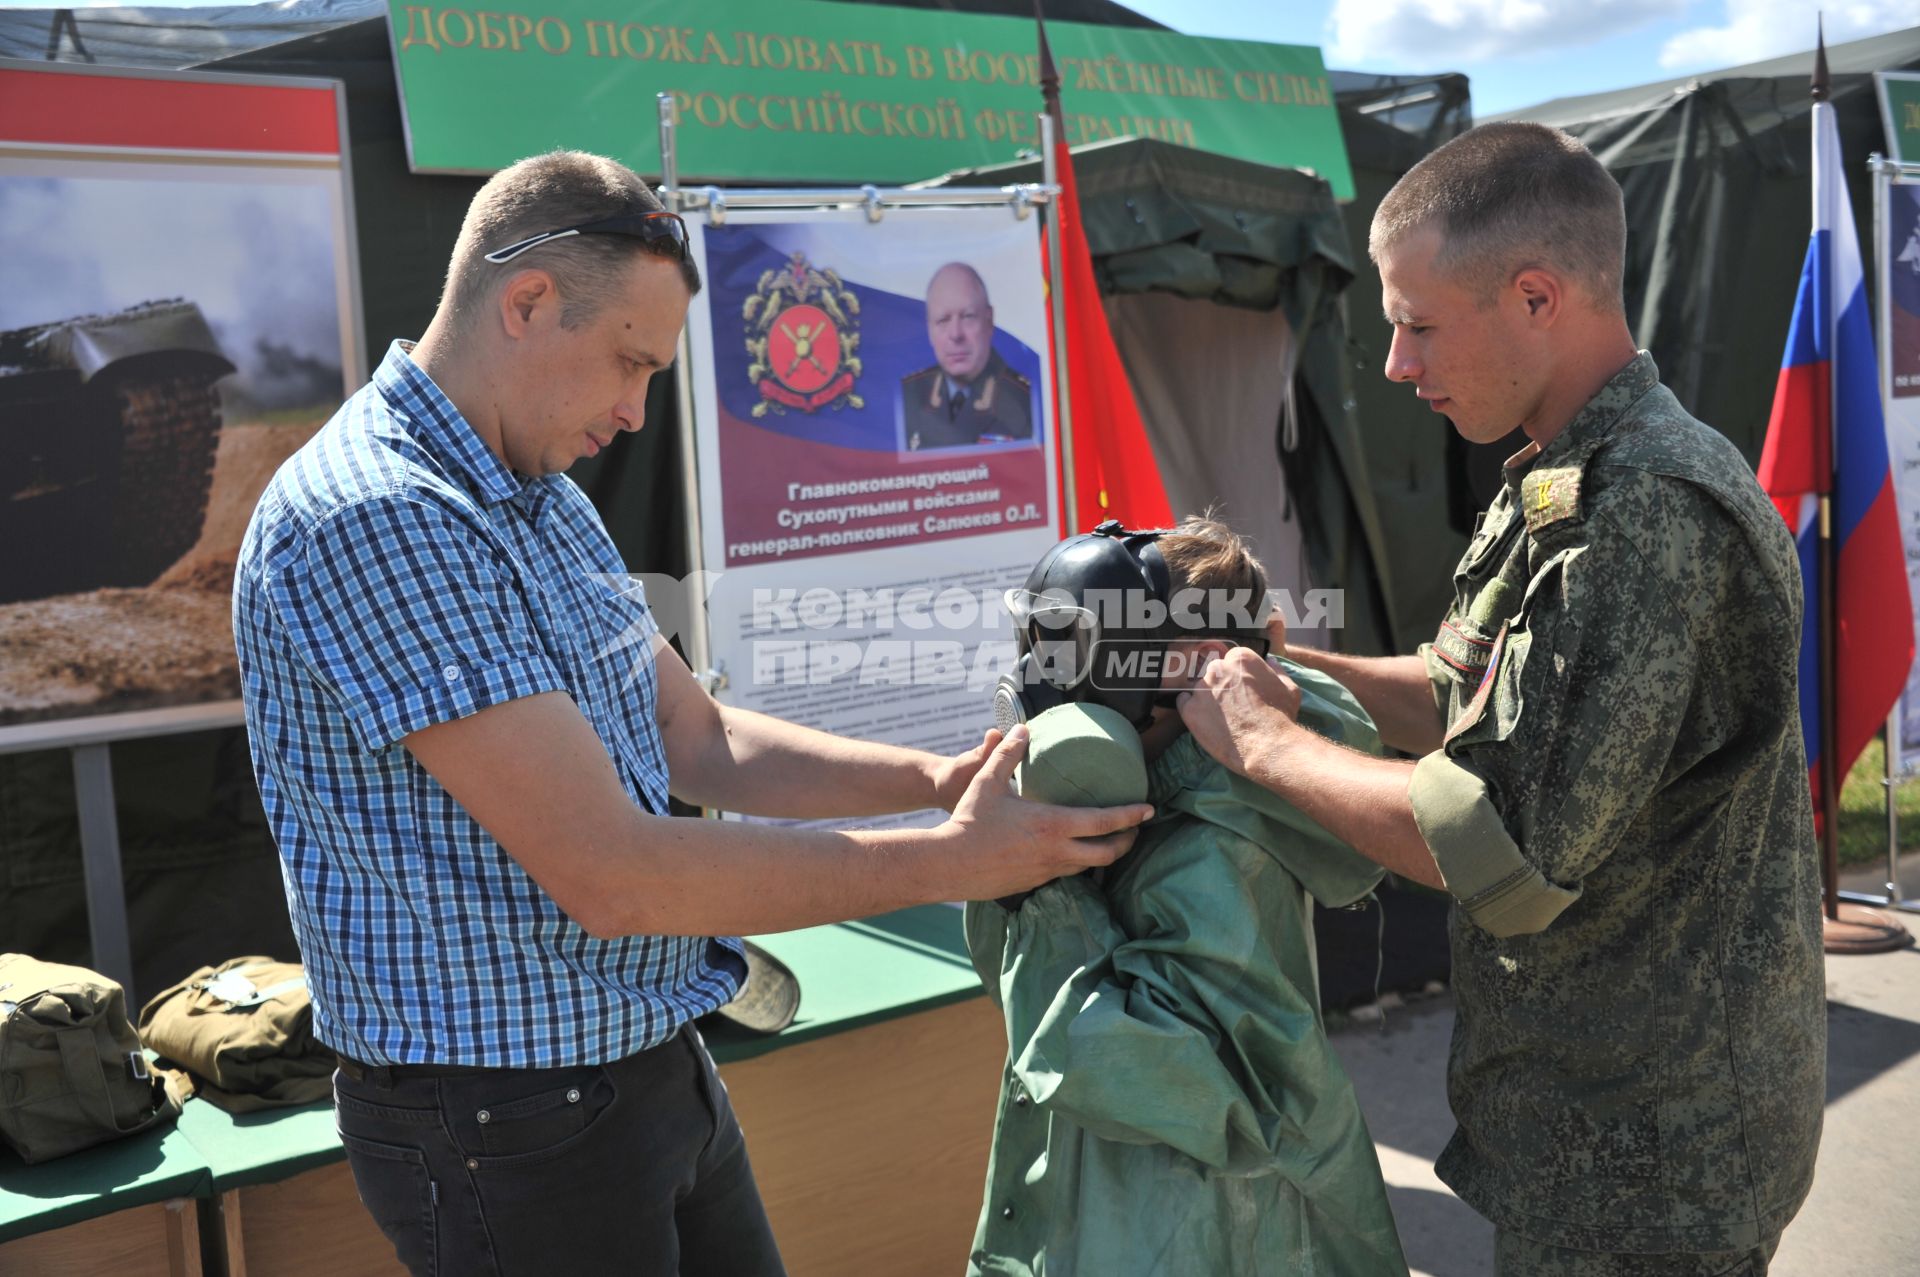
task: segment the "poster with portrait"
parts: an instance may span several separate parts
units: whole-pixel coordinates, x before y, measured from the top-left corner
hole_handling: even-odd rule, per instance
[[[1911,594],[1914,600],[1916,633],[1920,633],[1920,182],[1893,181],[1881,176],[1884,195],[1884,240],[1878,247],[1880,322],[1883,350],[1882,393],[1891,464],[1901,518]],[[1916,662],[1895,714],[1899,729],[1895,749],[1895,771],[1905,774],[1920,768],[1920,662]]]
[[[874,223],[860,209],[729,215],[723,224],[692,227],[706,285],[689,320],[705,577],[698,585],[723,701],[847,735],[951,753],[976,745],[989,725],[993,683],[1011,664],[1013,644],[1003,599],[1055,539],[1055,478],[1038,219],[1000,208],[892,211]]]
[[[9,286],[0,292],[0,656],[0,731],[104,715],[228,702],[239,695],[230,619],[232,570],[245,524],[271,472],[324,422],[364,374],[353,261],[343,104],[337,83],[27,65],[0,71],[0,251]]]

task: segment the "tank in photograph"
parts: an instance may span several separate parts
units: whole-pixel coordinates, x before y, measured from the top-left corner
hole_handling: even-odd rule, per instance
[[[0,333],[0,565],[0,603],[113,587],[148,585],[194,545],[204,521],[221,424],[221,403],[216,383],[234,371],[197,304],[176,298],[142,304],[111,315],[74,317]]]

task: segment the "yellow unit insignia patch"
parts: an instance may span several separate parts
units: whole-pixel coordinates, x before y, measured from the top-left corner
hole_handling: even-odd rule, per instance
[[[1568,519],[1578,519],[1580,511],[1581,470],[1569,467],[1543,470],[1528,474],[1522,483],[1521,502],[1529,532],[1537,534],[1543,527]]]

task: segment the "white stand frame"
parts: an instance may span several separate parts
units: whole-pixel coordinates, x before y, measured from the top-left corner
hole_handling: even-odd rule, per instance
[[[1899,179],[1920,180],[1920,165],[1903,164],[1875,153],[1867,160],[1873,189],[1874,228],[1873,257],[1878,275],[1876,297],[1877,360],[1880,392],[1885,402],[1891,390],[1891,303],[1886,285],[1887,265],[1881,260],[1885,252],[1888,211],[1888,188]],[[1898,761],[1901,736],[1900,706],[1898,701],[1884,728],[1884,785],[1887,825],[1887,854],[1883,894],[1841,891],[1836,894],[1843,901],[1920,914],[1920,898],[1908,898],[1902,888],[1899,866],[1899,822],[1895,788],[1905,774]]]
[[[730,209],[831,210],[863,208],[870,222],[879,222],[889,209],[1007,207],[1022,220],[1038,206],[1044,219],[1055,383],[1057,396],[1067,527],[1078,528],[1072,465],[1074,453],[1066,354],[1059,221],[1052,211],[1061,189],[1057,181],[1053,119],[1043,111],[1037,118],[1043,162],[1043,183],[987,187],[880,188],[872,185],[839,189],[681,188],[678,179],[675,114],[671,93],[657,94],[657,113],[662,169],[660,194],[667,209],[680,214],[704,214],[710,226],[723,224]],[[691,572],[705,568],[695,425],[691,337],[689,326],[682,328],[675,361],[679,435],[682,453],[682,487]],[[701,613],[690,627],[687,656],[699,682],[711,694],[725,687],[725,673],[713,667],[706,617]]]

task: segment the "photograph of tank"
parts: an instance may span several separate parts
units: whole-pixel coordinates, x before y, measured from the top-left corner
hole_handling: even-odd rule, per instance
[[[233,565],[248,517],[272,471],[332,415],[361,363],[349,323],[342,187],[337,169],[92,159],[0,158],[0,246],[11,282],[0,303],[0,726],[237,697],[229,610]]]

